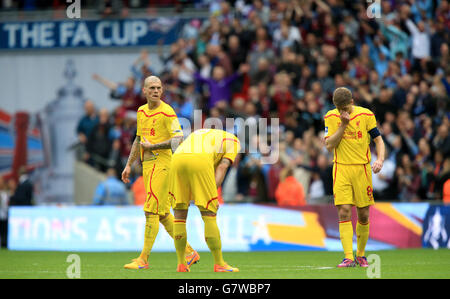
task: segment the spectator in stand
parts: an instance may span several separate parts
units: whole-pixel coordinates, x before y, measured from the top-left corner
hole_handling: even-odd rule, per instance
[[[201,84],[206,84],[209,88],[209,92],[210,94],[209,99],[207,102],[207,107],[212,108],[216,106],[218,102],[223,101],[230,104],[231,98],[231,85],[233,81],[243,74],[247,72],[248,68],[246,64],[240,65],[240,67],[238,72],[228,77],[225,77],[225,71],[222,67],[218,66],[214,67],[213,71],[212,78],[204,78],[198,73],[195,74],[195,79]]]
[[[448,123],[446,124],[443,123],[438,127],[436,136],[434,137],[432,142],[434,146],[434,148],[439,149],[443,154],[446,157],[450,156],[450,135]]]
[[[7,248],[7,244],[8,224],[8,213],[10,197],[10,193],[9,193],[7,185],[3,177],[0,176],[0,247],[3,248]]]
[[[124,166],[128,159],[132,144],[134,140],[136,132],[136,112],[128,111],[123,119],[117,127],[117,134],[114,139],[118,139],[120,146],[120,156],[121,162]]]
[[[97,74],[93,74],[93,79],[99,82],[105,86],[110,89],[110,97],[113,99],[118,99],[122,101],[121,106],[121,114],[125,114],[127,110],[136,111],[141,105],[145,104],[145,101],[141,95],[141,88],[140,84],[136,84],[136,79],[132,76],[128,77],[125,83],[116,83],[104,78]]]
[[[392,190],[396,187],[391,185],[392,183],[395,172],[396,164],[390,159],[385,159],[382,170],[376,174],[372,174],[373,186],[373,193],[375,200],[383,200],[381,201],[390,200],[395,200],[396,193]],[[372,161],[376,161],[377,158],[376,153],[372,153]],[[386,157],[390,156],[388,150],[386,150]]]
[[[123,7],[123,2],[120,0],[100,0],[99,2],[98,0],[97,8],[98,12],[101,16],[105,18],[109,17],[113,17],[119,14],[121,11]]]
[[[423,19],[417,22],[417,26],[411,19],[407,18],[405,23],[411,35],[412,46],[411,51],[412,49],[412,55],[413,61],[412,68],[415,70],[423,71],[420,64],[420,60],[426,59],[430,57],[430,39],[431,35],[430,33],[430,29]]]
[[[450,185],[449,187],[450,173],[450,157],[447,157],[443,163],[442,171],[441,172],[436,178],[436,188],[438,191],[437,198],[443,198],[447,199],[446,204],[450,204],[450,201],[448,201],[449,197],[449,191]]]
[[[141,165],[137,165],[134,170],[138,175],[138,176],[131,185],[131,190],[133,194],[134,204],[134,205],[143,206],[147,197],[147,194],[145,190],[145,183],[142,174],[142,167]]]
[[[29,206],[33,205],[33,193],[34,195],[33,185],[29,177],[28,171],[25,166],[21,166],[19,170],[19,178],[17,186],[14,191],[13,195],[11,196],[9,206]]]
[[[275,30],[273,35],[274,45],[277,53],[279,54],[282,52],[283,48],[288,47],[293,49],[295,48],[299,48],[300,44],[302,40],[300,33],[297,27],[291,26],[289,21],[283,19],[280,23],[280,28]]]
[[[273,93],[271,101],[271,106],[270,110],[276,113],[280,120],[280,123],[283,124],[285,123],[285,117],[287,112],[293,111],[294,105],[294,98],[291,92],[291,79],[286,73],[282,72],[283,73],[278,73],[274,75]]]
[[[268,41],[262,40],[258,40],[256,45],[254,49],[251,49],[248,55],[248,62],[250,66],[249,74],[252,78],[258,69],[258,64],[261,58],[265,58],[268,61],[274,61],[275,57],[275,53],[272,49],[268,47],[267,42]]]
[[[400,200],[405,202],[412,201],[418,201],[419,199],[417,192],[419,190],[421,182],[421,178],[417,170],[417,168],[411,161],[408,154],[404,154],[401,156],[400,167],[399,166],[396,171],[396,174],[398,181],[399,198]]]
[[[448,180],[444,183],[443,190],[443,200],[444,204],[449,205],[450,203],[450,179],[446,179]]]
[[[87,100],[84,105],[85,114],[78,123],[77,128],[77,133],[79,144],[82,146],[77,151],[77,155],[78,159],[82,159],[83,155],[85,154],[88,137],[93,129],[97,124],[99,120],[98,121],[98,116],[94,105],[91,100]]]
[[[238,35],[234,34],[231,34],[228,38],[226,50],[226,54],[227,52],[231,61],[233,72],[235,72],[239,70],[240,65],[246,62],[247,53],[247,49],[246,49],[241,46],[241,42]]]
[[[124,183],[117,178],[117,174],[115,168],[108,168],[107,173],[106,171],[107,176],[106,180],[100,183],[96,188],[93,200],[93,205],[129,205],[128,194]]]
[[[119,141],[114,139],[113,131],[110,122],[109,117],[109,113],[107,109],[104,108],[99,111],[99,122],[92,130],[88,137],[86,149],[85,161],[92,166],[96,167],[99,171],[105,172],[109,166],[114,167],[115,161],[111,162],[111,155],[114,151],[118,151],[120,145]]]
[[[147,49],[143,49],[140,54],[140,55],[134,63],[131,68],[131,71],[134,78],[137,83],[141,86],[143,85],[143,81],[149,76],[150,76],[155,73],[154,72],[150,66],[150,60]]]
[[[278,206],[305,206],[306,204],[305,193],[302,184],[297,181],[293,175],[293,169],[287,166],[282,172],[280,176],[280,181],[275,192],[275,196]]]

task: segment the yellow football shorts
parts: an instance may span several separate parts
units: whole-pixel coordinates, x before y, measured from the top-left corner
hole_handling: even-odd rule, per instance
[[[146,199],[143,208],[145,212],[149,212],[161,215],[164,215],[170,212],[170,202],[168,196],[168,182],[169,166],[163,164],[159,165],[150,161],[143,161],[143,177],[145,185],[146,195]]]
[[[172,158],[172,162],[169,177],[169,198],[171,198],[173,209],[188,209],[191,200],[202,210],[207,210],[217,214],[218,206],[218,194],[215,179],[215,173],[212,161],[205,160],[204,156],[196,154],[175,154]]]
[[[351,165],[334,163],[333,168],[333,187],[334,201],[335,205],[350,204],[360,208],[372,205],[374,204],[372,181],[372,172],[370,164],[357,164]]]

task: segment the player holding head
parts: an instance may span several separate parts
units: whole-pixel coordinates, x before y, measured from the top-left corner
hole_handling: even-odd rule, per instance
[[[345,258],[337,267],[355,267],[352,245],[353,233],[351,209],[356,206],[358,221],[356,227],[357,242],[356,263],[363,267],[369,266],[365,257],[365,248],[369,235],[369,207],[374,204],[372,184],[372,172],[377,173],[382,169],[385,153],[385,148],[383,140],[377,128],[375,116],[370,110],[354,105],[350,90],[341,86],[333,92],[333,102],[337,108],[327,112],[324,118],[325,122],[325,143],[328,150],[334,154],[333,177],[333,185],[334,201],[338,211],[340,237],[343,247]],[[376,144],[377,159],[370,168],[371,155],[369,147],[371,138]]]
[[[178,263],[177,272],[189,272],[189,268],[186,263],[183,255],[186,245],[186,220],[190,201],[193,200],[201,213],[205,229],[205,240],[214,258],[214,272],[238,272],[239,269],[231,267],[223,260],[220,235],[216,220],[216,215],[218,208],[218,195],[217,188],[221,185],[228,167],[232,164],[241,147],[236,135],[220,130],[212,129],[200,129],[192,133],[178,148],[173,156],[169,179],[169,194],[172,198],[175,218],[174,229],[174,239]]]
[[[144,183],[147,195],[144,206],[146,220],[144,240],[144,245],[140,256],[124,266],[127,269],[143,269],[148,268],[148,258],[159,229],[159,223],[163,224],[169,235],[173,237],[173,217],[170,213],[170,203],[168,197],[167,181],[172,155],[172,149],[176,149],[183,139],[183,134],[177,117],[172,107],[161,100],[163,89],[160,79],[155,76],[150,76],[145,79],[142,91],[147,100],[147,104],[140,106],[137,112],[137,131],[127,163],[122,173],[122,180],[128,184],[132,163],[137,160],[139,155],[142,162]],[[198,261],[200,257],[188,244],[186,248],[185,257],[189,267]]]

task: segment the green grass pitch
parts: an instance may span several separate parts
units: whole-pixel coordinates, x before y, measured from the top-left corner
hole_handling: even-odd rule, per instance
[[[299,279],[305,278],[312,279],[361,279],[368,278],[366,269],[357,267],[341,269],[336,268],[336,264],[342,260],[342,252],[310,251],[282,252],[224,252],[224,258],[229,264],[241,268],[239,273],[213,273],[213,260],[210,252],[200,252],[201,258],[200,262],[192,267],[190,273],[176,273],[176,256],[174,252],[159,253],[155,252],[151,254],[150,269],[142,270],[123,270],[123,265],[139,254],[132,252],[106,252],[98,253],[19,251],[0,250],[0,278],[27,278],[66,279],[66,269],[72,264],[66,261],[68,255],[74,253],[80,256],[80,272],[81,278],[88,279],[198,279]],[[429,249],[405,249],[403,250],[391,250],[372,252],[367,252],[366,255],[377,254],[380,259],[380,278],[392,279],[439,278],[450,278],[450,250],[446,249],[435,250]]]

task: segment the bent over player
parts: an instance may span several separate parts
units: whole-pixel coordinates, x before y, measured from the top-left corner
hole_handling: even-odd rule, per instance
[[[140,106],[137,112],[137,131],[127,163],[122,173],[122,180],[128,184],[132,163],[140,156],[143,168],[143,177],[147,196],[144,205],[144,209],[146,220],[144,236],[144,245],[140,256],[123,267],[127,269],[148,269],[148,258],[159,229],[159,223],[161,222],[170,236],[173,237],[173,217],[170,213],[170,204],[168,196],[167,181],[172,155],[172,149],[176,149],[183,139],[183,134],[177,117],[172,107],[161,100],[163,89],[160,79],[155,76],[150,76],[144,80],[143,93],[147,100],[147,104]],[[200,257],[188,244],[186,248],[186,262],[189,267],[198,261]]]
[[[174,241],[178,260],[177,272],[189,272],[189,268],[184,258],[187,237],[186,226],[186,220],[189,206],[191,199],[200,210],[204,224],[205,240],[214,258],[214,272],[239,272],[238,268],[231,267],[223,260],[220,235],[216,220],[216,216],[218,208],[218,193],[217,189],[222,183],[227,170],[234,161],[236,156],[240,149],[239,139],[233,134],[218,129],[201,129],[191,133],[187,139],[181,144],[173,155],[169,178],[169,194],[172,198],[175,218],[174,225]]]
[[[333,99],[336,109],[331,110],[324,116],[325,124],[325,140],[326,148],[334,154],[333,177],[333,187],[334,201],[338,211],[340,237],[345,257],[338,267],[354,267],[357,263],[362,267],[369,267],[365,255],[365,249],[369,236],[369,207],[374,204],[372,181],[372,172],[377,173],[382,169],[385,153],[385,148],[383,140],[377,128],[375,116],[370,110],[355,105],[350,90],[341,86],[333,92]],[[358,220],[356,226],[357,246],[356,257],[356,264],[353,254],[353,246],[352,206],[356,206]],[[370,167],[371,155],[369,147],[371,137],[376,145],[377,160]]]

